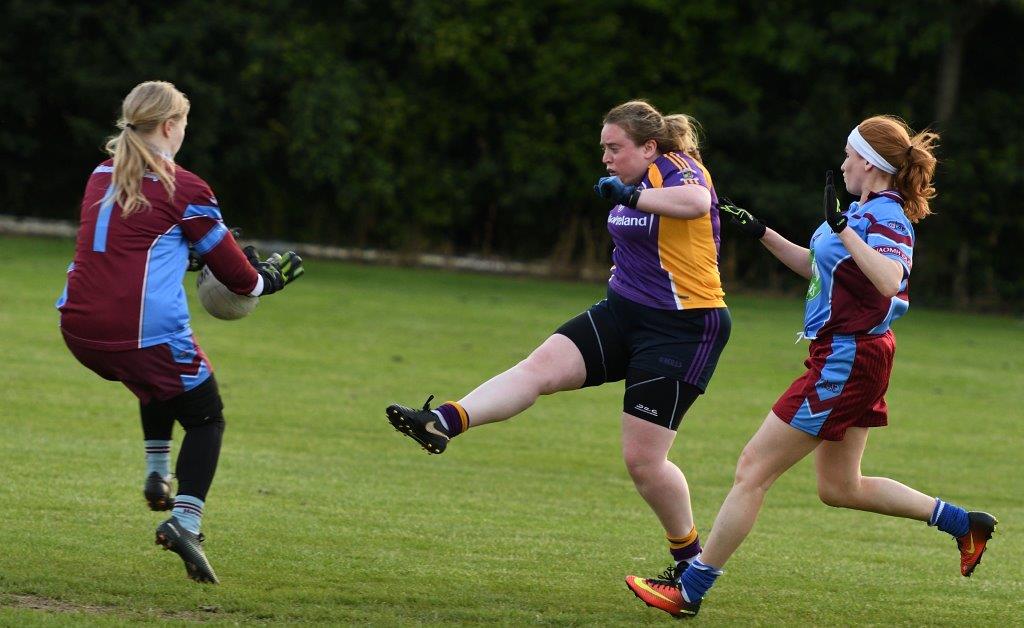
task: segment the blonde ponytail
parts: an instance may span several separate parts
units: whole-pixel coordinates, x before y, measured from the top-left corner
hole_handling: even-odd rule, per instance
[[[170,83],[161,81],[149,81],[137,85],[125,98],[122,105],[122,114],[117,123],[120,133],[109,138],[104,148],[113,160],[112,187],[113,200],[122,207],[121,215],[125,218],[149,206],[150,202],[142,192],[142,181],[148,170],[158,177],[169,197],[173,198],[175,186],[174,162],[162,155],[145,140],[145,136],[155,132],[167,119],[183,119],[191,107],[188,99]]]

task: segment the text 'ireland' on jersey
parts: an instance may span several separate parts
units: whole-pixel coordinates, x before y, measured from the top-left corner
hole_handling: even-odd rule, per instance
[[[817,228],[810,241],[811,278],[806,297],[804,331],[806,337],[815,338],[833,335],[882,334],[889,330],[893,321],[903,315],[909,308],[909,277],[912,267],[914,232],[912,224],[903,212],[902,199],[897,192],[888,190],[877,194],[871,193],[864,204],[852,203],[846,213],[849,227],[874,250],[902,265],[903,274],[898,293],[890,298],[883,296],[858,266],[840,239],[825,222]]]
[[[711,195],[711,210],[702,217],[691,219],[673,218],[617,205],[609,213],[607,227],[614,243],[613,264],[609,285],[616,293],[637,303],[660,309],[720,308],[725,306],[719,271],[720,229],[718,202],[709,172],[699,161],[681,152],[672,152],[659,156],[650,166],[639,188],[644,189],[690,185],[699,185],[708,189]]]

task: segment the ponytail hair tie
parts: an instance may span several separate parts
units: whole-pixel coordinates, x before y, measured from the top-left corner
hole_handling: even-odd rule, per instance
[[[126,122],[125,127],[134,131],[136,130],[136,125],[135,125],[132,123],[127,123]]]
[[[907,147],[906,154],[908,158],[911,154],[914,147],[912,143]]]

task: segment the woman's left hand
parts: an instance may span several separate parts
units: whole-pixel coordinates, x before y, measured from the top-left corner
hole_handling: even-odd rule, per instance
[[[847,226],[848,220],[842,209],[834,187],[832,170],[826,171],[826,181],[824,190],[823,207],[825,218],[834,233],[841,233]]]

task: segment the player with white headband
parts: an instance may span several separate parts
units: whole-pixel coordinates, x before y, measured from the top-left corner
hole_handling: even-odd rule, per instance
[[[870,428],[887,425],[886,393],[896,344],[890,324],[909,309],[908,287],[915,237],[913,224],[929,214],[928,200],[936,195],[932,182],[936,161],[933,151],[939,136],[928,131],[912,134],[902,119],[876,115],[861,122],[848,136],[842,171],[846,191],[859,198],[843,210],[833,185],[832,170],[825,175],[824,221],[813,234],[808,248],[795,244],[725,198],[720,208],[744,233],[756,239],[789,268],[811,282],[806,297],[803,336],[811,340],[806,371],[780,397],[744,450],[737,465],[735,482],[718,513],[702,553],[678,578],[657,580],[627,577],[627,585],[643,601],[678,617],[696,615],[705,594],[751,530],[770,485],[795,463],[814,451],[819,496],[824,504],[923,521],[951,535],[959,546],[961,575],[970,576],[980,561],[997,522],[989,513],[968,511],[887,478],[861,476],[861,461]]]

